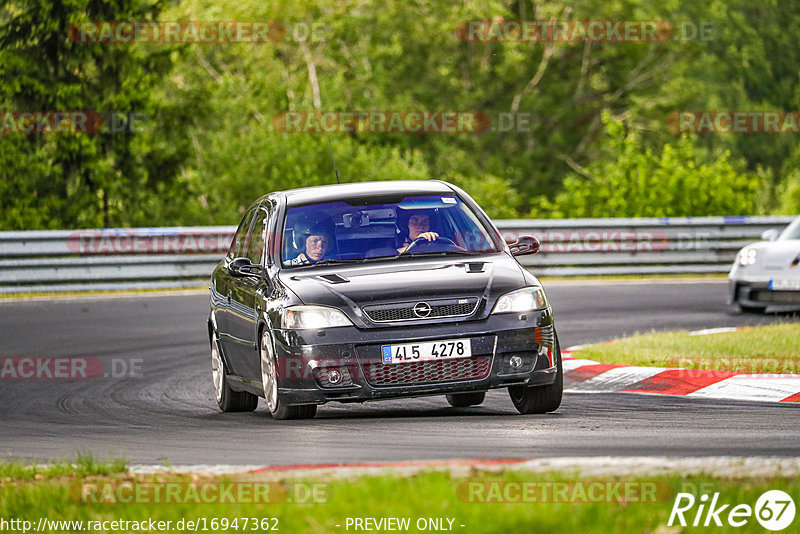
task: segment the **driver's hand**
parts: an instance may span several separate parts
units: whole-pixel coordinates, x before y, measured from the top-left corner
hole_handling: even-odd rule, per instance
[[[424,232],[420,234],[419,234],[418,238],[424,238],[428,241],[435,241],[439,236],[439,234],[435,232],[430,231],[428,232]]]

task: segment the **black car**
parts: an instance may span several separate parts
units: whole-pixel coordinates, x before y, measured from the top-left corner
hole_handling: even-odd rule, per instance
[[[563,376],[560,351],[551,308],[541,284],[513,256],[538,252],[539,243],[534,237],[522,237],[509,247],[481,208],[463,190],[443,181],[390,181],[321,186],[272,193],[259,198],[245,213],[228,253],[213,272],[210,288],[211,307],[208,324],[216,400],[223,411],[254,411],[260,396],[266,398],[269,409],[275,419],[311,418],[319,405],[332,401],[349,402],[443,394],[454,408],[481,404],[488,389],[507,387],[514,405],[522,414],[554,412],[562,402]]]

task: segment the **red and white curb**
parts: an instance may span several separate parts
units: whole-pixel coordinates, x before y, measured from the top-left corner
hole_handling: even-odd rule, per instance
[[[586,345],[578,345],[562,350],[565,391],[597,393],[618,392],[671,395],[715,399],[794,403],[800,403],[800,374],[751,374],[714,370],[630,366],[600,363],[592,360],[576,358],[574,354]],[[702,330],[690,333],[690,335],[702,335],[734,331],[735,327]]]

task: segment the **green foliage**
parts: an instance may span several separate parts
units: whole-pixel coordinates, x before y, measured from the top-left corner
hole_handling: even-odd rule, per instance
[[[333,182],[327,136],[320,134],[286,134],[274,128],[273,117],[289,110],[475,110],[492,116],[494,129],[480,134],[333,134],[333,148],[343,181],[448,178],[465,189],[495,217],[595,214],[748,214],[798,211],[798,136],[701,134],[679,139],[667,126],[667,116],[678,110],[800,110],[798,83],[800,4],[770,0],[756,4],[744,0],[600,2],[596,0],[542,2],[501,0],[408,2],[403,0],[293,1],[123,0],[109,4],[84,0],[11,0],[0,7],[0,110],[90,110],[144,113],[149,118],[138,132],[121,134],[0,135],[0,229],[157,225],[235,224],[244,207],[266,191]],[[129,44],[89,44],[70,41],[67,30],[73,21],[127,20],[278,21],[288,30],[277,43]],[[662,42],[464,42],[455,33],[463,21],[484,19],[667,20],[676,30],[675,38]],[[500,114],[525,114],[526,122],[508,130],[497,129]],[[604,109],[625,120],[622,138],[601,116]],[[684,39],[686,31],[702,24],[712,29],[708,39]]]
[[[396,518],[410,521],[408,532],[435,530],[416,523],[440,517],[443,527],[472,533],[540,532],[586,533],[629,532],[664,532],[678,492],[699,492],[699,488],[712,488],[723,510],[730,502],[754,505],[766,490],[780,490],[795,496],[800,490],[800,480],[792,472],[784,474],[781,460],[757,460],[751,463],[733,459],[696,468],[689,465],[665,466],[666,474],[626,475],[620,467],[598,476],[597,468],[570,468],[562,471],[486,470],[479,466],[462,475],[430,470],[404,476],[399,468],[381,475],[319,478],[293,478],[270,487],[271,502],[246,494],[240,498],[213,498],[221,490],[205,492],[201,490],[232,484],[266,484],[266,479],[238,473],[237,478],[171,474],[97,477],[86,480],[70,478],[0,485],[0,512],[3,518],[26,518],[35,529],[37,516],[52,521],[84,522],[68,531],[93,530],[96,521],[142,522],[132,530],[146,530],[149,521],[171,523],[166,530],[187,531],[186,521],[211,531],[249,530],[268,517],[267,524],[281,532],[303,533],[312,532],[326,533],[344,530],[345,521],[355,518]],[[155,497],[154,484],[182,488],[170,498]],[[754,517],[748,517],[750,531],[759,528]],[[742,531],[730,526],[717,529],[725,533]],[[146,488],[141,497],[125,489]],[[685,514],[690,523],[698,506]],[[75,490],[85,488],[86,503]],[[729,508],[720,514],[721,522],[726,520]],[[246,517],[248,528],[241,528]],[[759,468],[753,475],[753,463]]]
[[[15,480],[13,481],[48,479],[71,476],[107,475],[119,473],[126,473],[128,469],[127,462],[123,459],[116,459],[105,461],[96,459],[90,454],[78,453],[75,462],[66,460],[40,465],[0,461],[0,480]]]
[[[468,192],[492,219],[510,219],[518,217],[518,212],[514,207],[521,204],[521,195],[503,179],[489,174],[479,177],[469,177],[458,174],[452,174],[442,178]]]
[[[674,144],[665,144],[660,155],[643,146],[637,133],[625,130],[623,123],[614,119],[607,111],[602,117],[609,137],[605,146],[610,157],[596,160],[579,172],[570,173],[564,180],[564,191],[558,194],[552,204],[545,200],[538,216],[571,217],[649,217],[723,215],[734,213],[754,213],[757,209],[757,196],[760,184],[759,176],[743,171],[743,165],[732,162],[727,151],[709,163],[703,162],[689,137],[683,136]]]
[[[68,30],[72,24],[88,20],[156,20],[161,2],[152,3],[139,0],[124,0],[111,5],[85,0],[53,1],[8,2],[0,13],[0,76],[5,81],[0,86],[0,107],[7,110],[50,112],[71,111],[91,111],[105,114],[106,125],[99,133],[7,133],[0,137],[0,174],[3,194],[0,198],[0,228],[48,228],[146,224],[153,221],[145,207],[159,188],[173,194],[171,184],[185,155],[186,142],[181,141],[182,111],[154,100],[154,90],[171,68],[168,51],[161,49],[147,50],[142,46],[81,43],[70,39]],[[112,116],[127,118],[130,112],[151,118],[141,132],[110,131]]]
[[[794,170],[789,174],[781,184],[780,189],[779,204],[775,211],[776,214],[787,215],[795,215],[800,213],[800,170]]]

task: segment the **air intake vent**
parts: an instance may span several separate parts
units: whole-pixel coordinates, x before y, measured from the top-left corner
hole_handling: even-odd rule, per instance
[[[384,305],[368,306],[364,308],[366,314],[373,322],[388,322],[470,316],[478,306],[478,298],[470,298],[408,302]]]
[[[350,281],[338,274],[325,274],[327,275],[322,275],[318,277],[320,279],[326,282],[333,284],[346,283]]]
[[[366,378],[369,383],[379,387],[409,385],[417,385],[453,381],[476,380],[482,379],[489,375],[491,364],[491,356],[474,356],[473,357],[401,364],[393,364],[373,363],[365,364]]]

